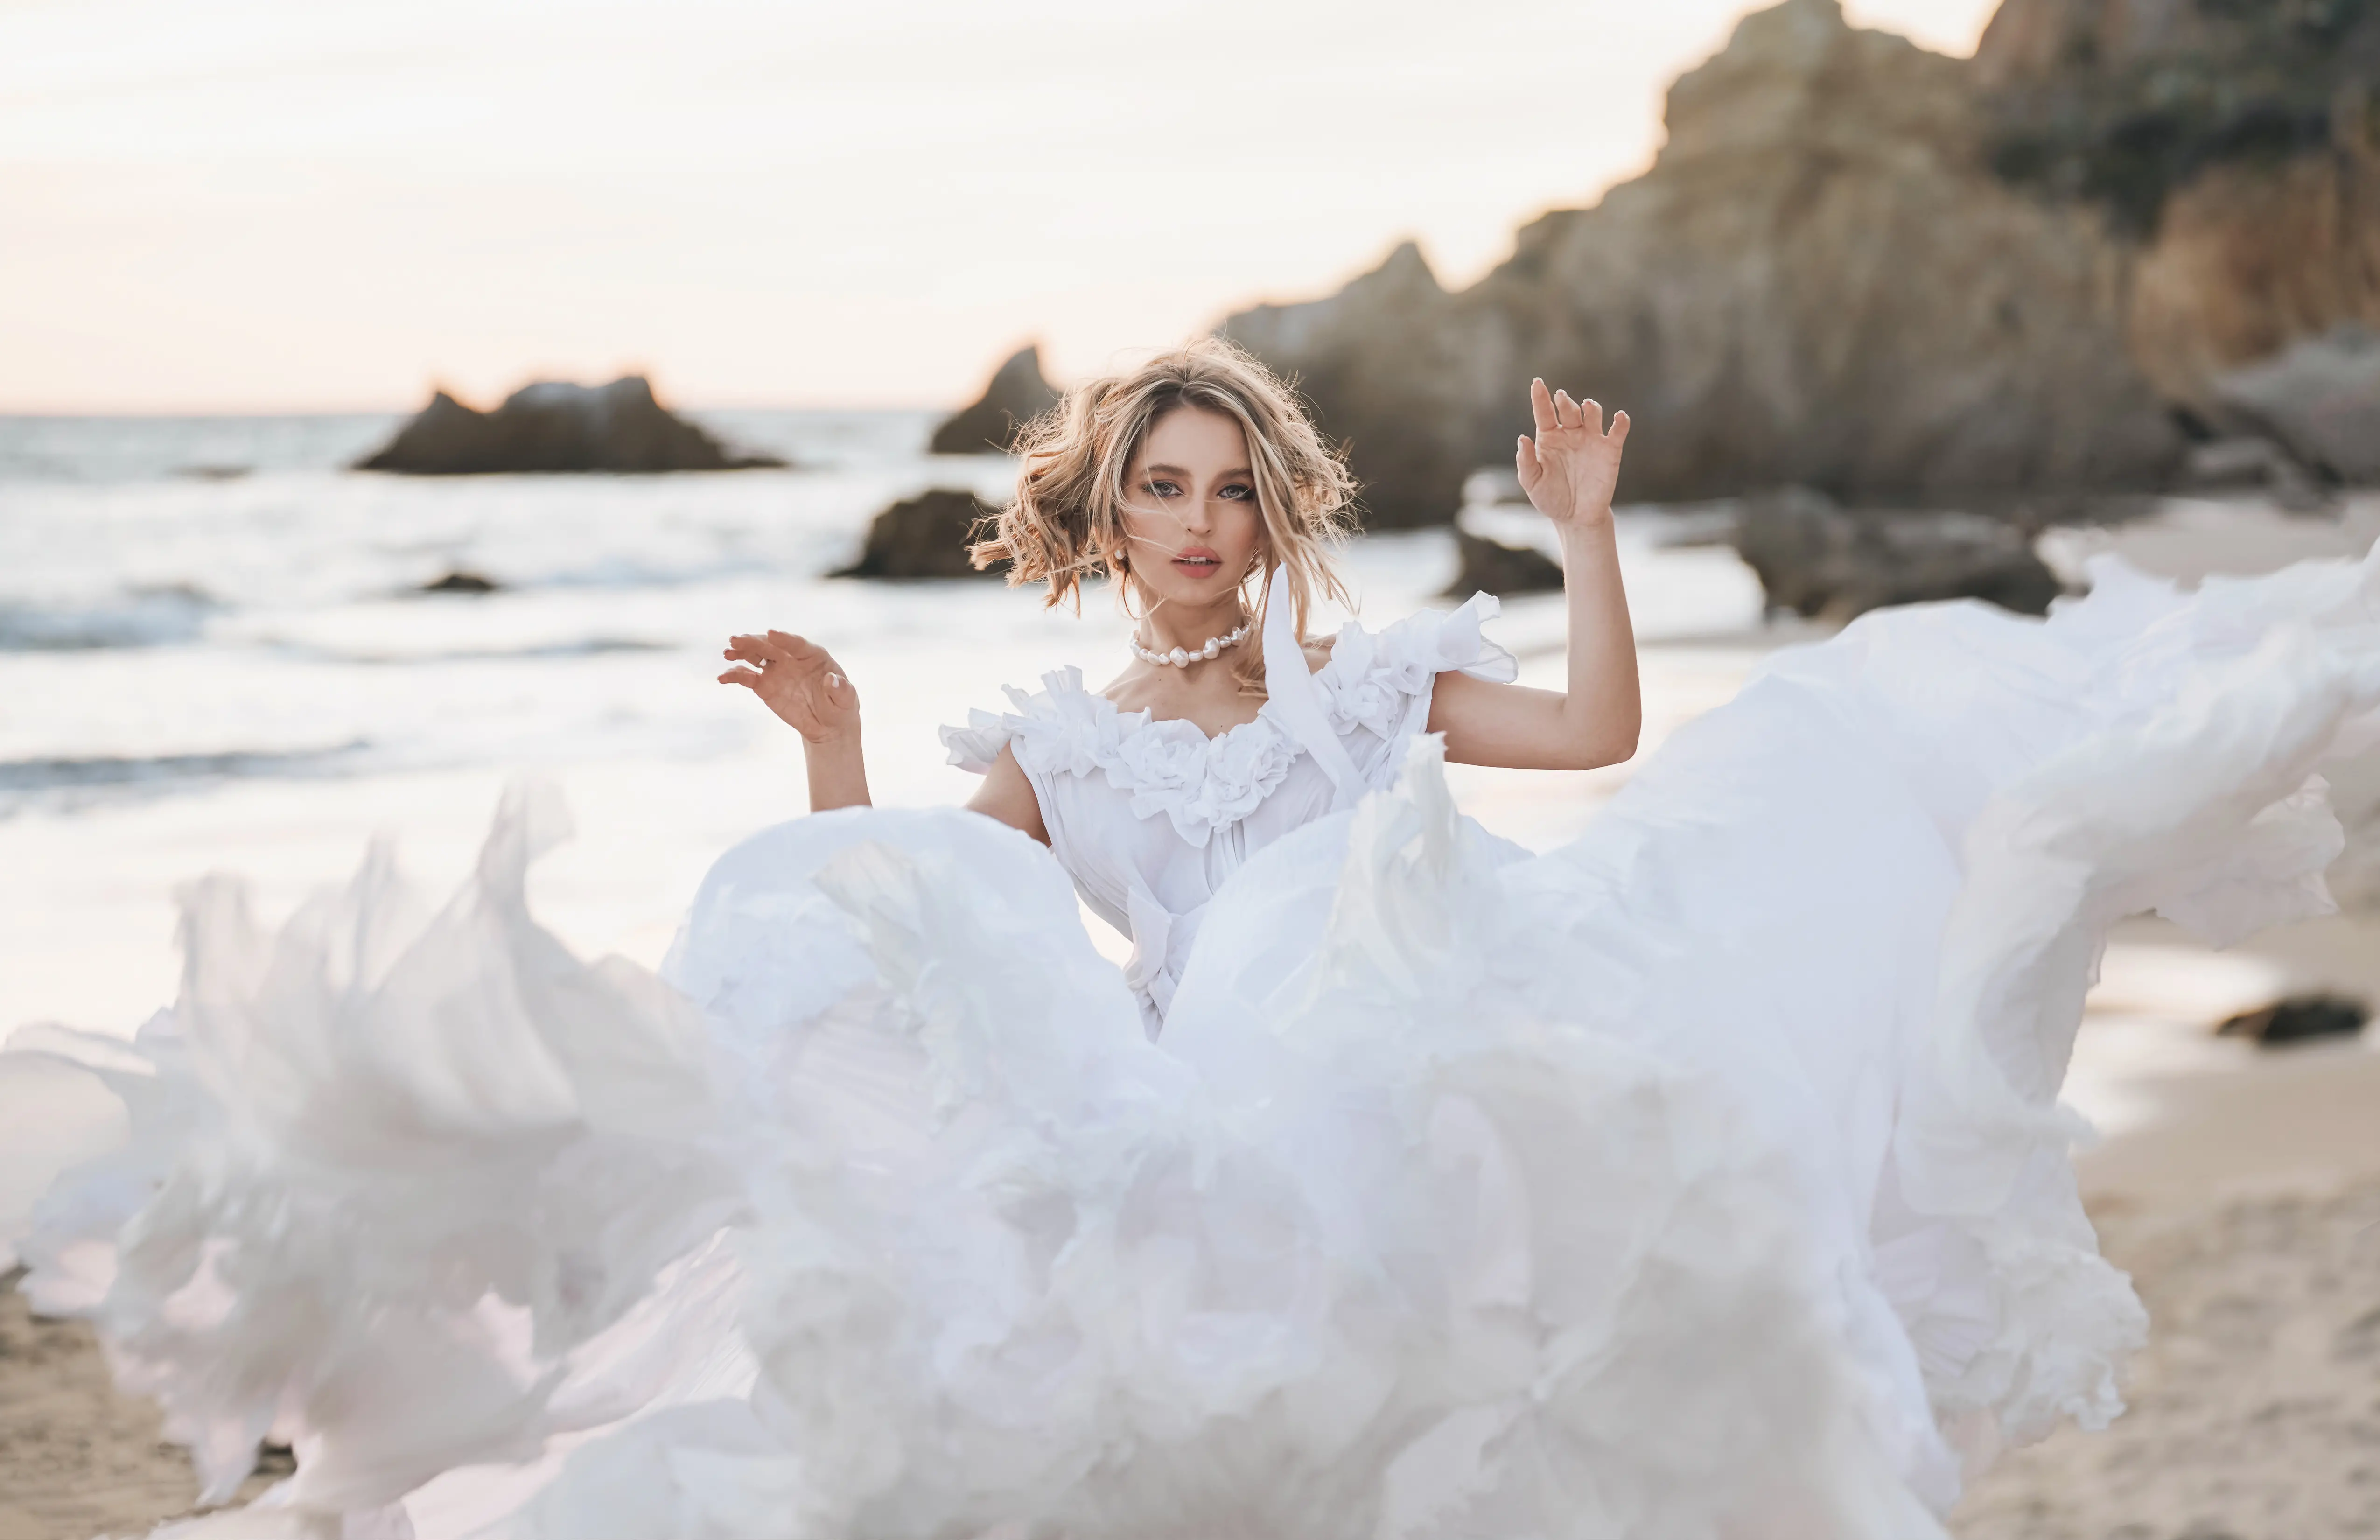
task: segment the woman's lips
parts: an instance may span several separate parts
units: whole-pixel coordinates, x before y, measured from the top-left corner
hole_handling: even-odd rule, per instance
[[[1209,576],[1220,571],[1221,566],[1220,556],[1211,551],[1196,547],[1184,550],[1172,559],[1172,564],[1190,576]]]

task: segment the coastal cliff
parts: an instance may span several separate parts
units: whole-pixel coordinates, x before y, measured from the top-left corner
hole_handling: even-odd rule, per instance
[[[2380,325],[2380,4],[2359,0],[2243,5],[2221,0],[2006,0],[1982,39],[1973,67],[1990,118],[1990,159],[2003,176],[2047,195],[2099,204],[2135,246],[2127,332],[2132,356],[2161,395],[2209,421],[2221,421],[2219,377],[2345,324]]]
[[[1470,468],[1504,460],[1526,414],[1514,382],[1538,373],[1627,407],[1638,426],[1621,490],[1631,500],[1687,500],[1799,483],[1852,503],[2008,502],[2160,487],[2177,473],[2191,435],[2227,430],[2219,376],[2346,321],[2380,320],[2380,122],[2370,106],[2380,7],[2355,0],[2261,7],[2214,0],[2008,0],[1971,61],[1847,25],[1836,0],[1791,0],[1743,19],[1726,48],[1670,89],[1667,141],[1651,170],[1585,209],[1551,212],[1519,230],[1512,257],[1466,291],[1449,293],[1411,245],[1331,297],[1234,314],[1222,330],[1298,380],[1330,431],[1347,442],[1375,527],[1447,519]],[[2175,92],[2197,104],[2157,115]]]

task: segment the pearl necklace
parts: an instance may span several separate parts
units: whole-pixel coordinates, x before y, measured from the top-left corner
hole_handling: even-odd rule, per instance
[[[1130,640],[1130,648],[1141,659],[1152,664],[1185,668],[1194,661],[1215,660],[1222,650],[1237,644],[1248,635],[1253,624],[1252,618],[1229,634],[1209,638],[1199,649],[1186,649],[1178,646],[1168,652],[1144,648],[1135,637]]]

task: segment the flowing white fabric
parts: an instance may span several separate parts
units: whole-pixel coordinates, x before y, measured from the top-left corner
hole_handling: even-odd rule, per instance
[[[1459,818],[1415,711],[1439,661],[1479,656],[1456,617],[1342,637],[1313,684],[1371,791],[1347,811],[1309,755],[1258,756],[1278,723],[1232,746],[1100,708],[1065,678],[952,739],[978,764],[1010,746],[1041,794],[1056,855],[970,813],[851,809],[779,826],[719,860],[658,982],[619,963],[580,964],[529,919],[520,878],[554,829],[535,797],[507,803],[473,885],[425,921],[383,860],[268,938],[223,883],[191,894],[184,991],[130,1046],[48,1032],[0,1053],[0,1098],[59,1105],[62,1084],[107,1088],[41,1149],[84,1156],[16,1226],[37,1307],[90,1316],[222,1498],[269,1432],[295,1444],[298,1473],[204,1533],[546,1535],[1873,1537],[1940,1536],[1965,1446],[2109,1418],[2145,1319],[2078,1204],[2057,1094],[2105,925],[2145,907],[2220,939],[2319,908],[2338,839],[2319,771],[2380,747],[2380,556],[2180,593],[2110,564],[2045,624],[1962,604],[1875,613],[1825,645],[1777,655],[1734,702],[1682,730],[1573,844],[1528,857]],[[1129,914],[1134,880],[1190,928],[1152,1044],[1141,999],[1083,934],[1070,883]],[[1243,848],[1196,907],[1167,888],[1229,837]],[[1257,821],[1292,794],[1308,809],[1282,830]]]
[[[1039,695],[1010,689],[1014,713],[973,712],[968,725],[941,730],[953,763],[983,773],[1006,747],[1033,783],[1052,848],[1089,908],[1134,940],[1125,977],[1141,1000],[1145,1030],[1156,1037],[1211,899],[1253,855],[1274,841],[1395,781],[1410,740],[1426,727],[1438,674],[1453,670],[1500,683],[1517,677],[1517,661],[1482,634],[1499,601],[1480,593],[1450,615],[1423,611],[1375,635],[1352,623],[1341,630],[1322,668],[1310,672],[1294,624],[1286,569],[1272,577],[1261,637],[1269,691],[1255,720],[1210,738],[1188,721],[1153,721],[1150,711],[1126,712],[1086,687],[1078,669],[1047,674]]]

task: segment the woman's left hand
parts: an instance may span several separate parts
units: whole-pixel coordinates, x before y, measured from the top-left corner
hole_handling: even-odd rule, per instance
[[[1629,420],[1626,412],[1614,412],[1607,432],[1600,406],[1595,401],[1574,402],[1563,392],[1549,392],[1542,378],[1530,385],[1536,436],[1519,438],[1515,465],[1523,490],[1538,511],[1563,527],[1590,527],[1608,523]]]

